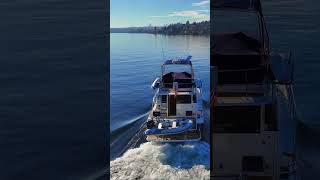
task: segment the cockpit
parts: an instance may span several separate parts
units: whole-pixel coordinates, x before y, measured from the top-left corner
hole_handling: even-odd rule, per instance
[[[254,84],[261,83],[264,81],[266,73],[266,62],[268,51],[268,40],[264,22],[259,13],[259,12],[250,10],[244,11],[237,9],[228,8],[224,9],[215,9],[213,14],[212,33],[213,37],[211,63],[210,61],[211,66],[214,66],[218,68],[218,84]]]

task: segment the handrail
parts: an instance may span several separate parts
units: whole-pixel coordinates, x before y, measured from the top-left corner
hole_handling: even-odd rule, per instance
[[[191,85],[195,84],[191,82],[192,83],[179,83],[178,81],[178,85],[181,84],[193,84]],[[163,84],[173,84],[175,82],[170,82],[172,83],[160,83]]]
[[[180,85],[189,85],[191,86],[186,88],[193,88],[194,87],[194,83],[178,83],[178,87],[181,88]],[[165,85],[172,85],[173,88],[173,82],[171,83],[161,83],[161,87],[164,88],[166,88]]]
[[[290,84],[288,88],[289,88],[290,94],[291,108],[292,117],[295,118],[297,109],[296,105],[294,92],[293,89],[293,85],[292,85],[294,82],[293,83],[294,77],[294,58],[293,51],[290,49],[288,57],[289,59],[288,63],[291,63],[291,82],[292,84]]]
[[[240,72],[253,71],[257,70],[266,69],[263,67],[256,67],[258,68],[253,68],[239,69],[232,69],[222,70],[218,70],[218,72]]]
[[[290,94],[288,95],[289,97],[288,96],[289,100],[289,106],[290,104],[289,108],[290,108],[289,110],[292,117],[293,118],[295,118],[296,114],[296,109],[297,111],[296,105],[294,93],[292,85],[288,85],[287,88],[288,89]]]
[[[288,64],[291,64],[291,83],[293,83],[294,77],[294,55],[292,50],[290,48],[288,55]]]
[[[287,93],[288,109],[290,114],[292,118],[295,118],[296,114],[297,107],[296,106],[295,97],[292,84],[293,84],[294,76],[294,62],[292,50],[289,50],[288,57],[288,64],[291,65],[291,81],[290,83],[285,85],[286,90],[288,94]]]
[[[263,86],[267,83],[263,82],[265,83],[253,83],[249,82],[248,78],[248,74],[250,71],[254,71],[264,69],[264,67],[256,67],[258,68],[254,68],[238,69],[233,69],[229,70],[231,69],[225,70],[218,70],[218,73],[225,73],[242,72],[246,74],[244,74],[245,76],[245,82],[240,84],[242,84],[245,85],[246,91],[245,90],[246,96],[248,96],[248,92],[250,88],[249,89],[249,85],[259,85]],[[267,85],[269,84],[268,82]]]
[[[291,117],[292,118],[296,118],[297,108],[295,100],[295,94],[294,96],[293,86],[290,84],[283,84],[279,86],[276,89],[276,93],[275,95],[276,97],[278,93],[281,93],[281,97],[284,97],[285,99],[286,105],[288,109],[289,113]]]

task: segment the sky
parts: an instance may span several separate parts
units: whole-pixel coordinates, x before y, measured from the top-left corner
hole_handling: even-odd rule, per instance
[[[152,25],[153,26],[160,26],[167,25],[173,23],[184,23],[189,20],[191,22],[197,22],[211,19],[210,18],[210,0],[111,0],[110,5],[110,28],[123,27],[139,27]]]

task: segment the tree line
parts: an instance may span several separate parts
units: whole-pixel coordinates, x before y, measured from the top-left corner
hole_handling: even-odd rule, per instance
[[[177,35],[209,35],[210,33],[210,21],[195,22],[191,23],[188,21],[185,23],[179,23],[171,24],[159,27],[154,27],[150,26],[144,27],[138,27],[118,28],[111,28],[111,32],[114,33],[147,33],[156,34]]]

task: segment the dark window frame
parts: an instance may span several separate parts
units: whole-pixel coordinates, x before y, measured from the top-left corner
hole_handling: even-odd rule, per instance
[[[161,95],[161,103],[167,103],[167,95]]]
[[[191,96],[192,95],[177,95],[176,98],[176,104],[191,104],[192,103]],[[187,97],[189,98],[184,98]]]
[[[216,106],[212,112],[211,110],[213,121],[213,132],[216,133],[222,133],[255,134],[259,134],[261,131],[261,106]]]

